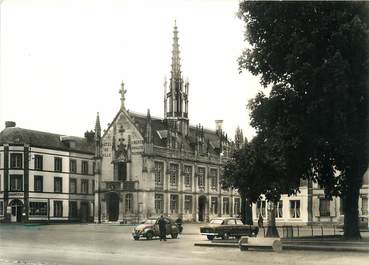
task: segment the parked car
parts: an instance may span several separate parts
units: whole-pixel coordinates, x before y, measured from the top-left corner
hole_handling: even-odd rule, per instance
[[[132,233],[133,238],[137,241],[140,237],[144,237],[149,240],[160,235],[158,221],[160,217],[157,218],[153,217],[155,218],[150,218],[146,220],[136,227],[134,229]],[[166,227],[166,234],[171,236],[173,238],[177,238],[179,231],[178,227],[172,219],[165,217],[165,220],[167,224]]]
[[[256,236],[258,232],[259,228],[257,226],[249,225],[244,225],[241,220],[241,219],[229,217],[230,218],[220,218],[212,219],[208,225],[200,227],[200,233],[207,236],[208,240],[212,240],[216,237],[220,237],[223,239],[227,239],[230,237],[240,238],[242,236]]]

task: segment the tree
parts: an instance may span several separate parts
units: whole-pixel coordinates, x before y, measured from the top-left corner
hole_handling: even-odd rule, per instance
[[[262,135],[257,135],[251,142],[247,142],[240,148],[235,150],[232,155],[230,160],[225,164],[222,185],[223,188],[236,188],[241,196],[242,202],[242,210],[241,214],[243,222],[247,224],[252,224],[252,215],[250,214],[251,204],[258,202],[263,194],[270,205],[268,224],[267,236],[278,236],[278,232],[275,225],[275,217],[276,203],[280,200],[281,194],[294,194],[298,191],[299,183],[291,181],[291,177],[285,174],[285,167],[283,159],[274,155],[279,147],[275,145]],[[249,209],[248,213],[244,210]]]
[[[368,166],[368,124],[369,30],[369,2],[283,2],[273,3],[246,1],[240,3],[240,16],[246,23],[246,39],[252,47],[244,50],[239,60],[240,69],[246,69],[255,75],[260,75],[262,86],[273,85],[269,96],[260,92],[249,104],[251,111],[251,123],[259,134],[280,145],[279,154],[286,160],[286,171],[297,179],[308,178],[323,186],[327,197],[340,196],[343,200],[345,217],[344,235],[348,238],[360,238],[358,224],[358,207],[359,191],[362,184],[362,177]]]

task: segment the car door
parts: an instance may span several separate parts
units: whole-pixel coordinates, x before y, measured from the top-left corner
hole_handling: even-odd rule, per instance
[[[166,226],[166,233],[167,235],[171,234],[171,229],[172,231],[171,226],[171,221],[169,219],[165,218]]]
[[[235,231],[236,227],[235,219],[228,219],[227,222],[227,228],[229,235],[233,235],[237,234],[237,231]]]
[[[247,235],[250,234],[246,231],[248,231],[248,227],[244,225],[240,219],[235,219],[236,224],[235,227],[235,231],[237,234],[238,235]]]
[[[159,219],[157,219],[154,226],[153,227],[153,231],[156,236],[159,236],[160,235],[159,222],[158,224]]]

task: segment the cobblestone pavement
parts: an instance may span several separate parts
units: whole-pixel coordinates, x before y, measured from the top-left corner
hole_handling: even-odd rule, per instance
[[[280,253],[256,251],[241,252],[237,249],[227,248],[195,247],[193,242],[206,239],[198,234],[198,225],[185,225],[183,234],[177,239],[169,239],[165,242],[157,240],[144,240],[134,241],[130,234],[133,227],[107,224],[101,225],[91,224],[87,225],[71,224],[65,225],[27,226],[19,225],[0,225],[0,264],[60,265],[69,264],[123,264],[127,265],[152,264],[227,264],[231,265],[240,264],[309,264],[313,265],[320,264],[344,265],[359,264],[367,264],[368,253],[319,252],[287,251]]]

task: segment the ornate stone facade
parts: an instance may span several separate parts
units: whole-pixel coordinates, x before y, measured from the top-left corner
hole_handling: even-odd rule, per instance
[[[181,216],[184,220],[199,221],[205,221],[215,216],[231,215],[240,214],[240,198],[235,191],[221,189],[219,182],[222,171],[222,167],[230,152],[230,142],[220,128],[213,131],[205,129],[200,125],[194,126],[189,126],[188,104],[189,82],[182,79],[177,25],[174,30],[171,71],[169,83],[169,91],[167,91],[167,81],[164,82],[164,119],[151,117],[149,109],[146,115],[139,114],[127,111],[124,103],[126,91],[122,82],[121,97],[121,107],[116,116],[102,135],[98,118],[96,124],[96,165],[95,185],[96,189],[95,198],[95,222],[115,221],[133,223],[153,215],[165,214],[174,218]]]

